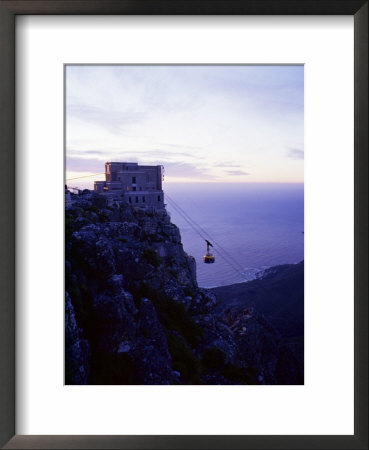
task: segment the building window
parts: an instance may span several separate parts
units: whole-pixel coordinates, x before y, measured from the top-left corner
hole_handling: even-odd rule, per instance
[[[129,203],[132,203],[132,199],[133,198],[129,197]]]
[[[132,177],[132,183],[136,183],[136,177]]]
[[[142,191],[142,187],[140,186],[139,190]]]
[[[139,199],[137,195],[136,197],[136,203],[140,202],[139,201]]]
[[[145,196],[142,197],[142,202],[145,203]]]
[[[136,191],[136,186],[132,187],[132,190],[135,191]]]
[[[158,197],[158,202],[162,201],[161,200],[160,194]]]

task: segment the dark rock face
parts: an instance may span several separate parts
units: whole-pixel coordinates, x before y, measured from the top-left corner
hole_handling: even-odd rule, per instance
[[[139,384],[169,384],[176,380],[176,374],[173,374],[171,357],[168,348],[165,334],[158,319],[154,306],[147,298],[143,298],[140,303],[140,309],[138,317],[137,338],[133,343],[132,353],[134,361],[137,363],[137,376]]]
[[[197,287],[195,259],[184,252],[179,231],[164,210],[141,209],[130,206],[108,207],[104,195],[87,194],[80,197],[72,195],[72,206],[66,211],[66,299],[65,304],[66,380],[67,384],[295,384],[301,383],[301,364],[283,335],[263,311],[259,311],[254,304],[240,304],[231,299],[229,303],[230,308],[224,308],[230,293],[202,289]]]
[[[288,265],[276,266],[265,271],[261,278],[250,282],[211,289],[219,301],[216,307],[216,314],[233,323],[232,329],[238,333],[238,345],[247,353],[243,356],[253,366],[258,368],[264,384],[303,384],[304,362],[303,358],[304,350],[304,262],[294,265]],[[256,326],[251,319],[254,315],[263,327]]]
[[[75,312],[68,293],[66,293],[65,302],[65,359],[67,371],[66,372],[66,384],[87,384],[89,373],[89,345],[87,340],[82,338],[82,331],[76,323]]]

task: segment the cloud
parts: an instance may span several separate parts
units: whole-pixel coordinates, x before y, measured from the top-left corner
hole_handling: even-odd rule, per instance
[[[126,126],[141,123],[146,120],[147,116],[145,113],[139,112],[125,112],[84,105],[67,105],[67,119],[76,119],[91,124],[98,125],[109,130],[111,132],[115,134],[123,134]]]
[[[105,165],[101,160],[84,158],[80,158],[72,156],[67,156],[66,161],[66,170],[69,172],[86,172],[99,173],[105,171]]]
[[[162,145],[177,148],[186,149],[201,150],[201,147],[196,146],[182,145],[166,143],[161,143],[158,145]]]
[[[68,66],[66,90],[67,114],[67,156],[82,159],[73,163],[90,165],[87,160],[96,158],[102,165],[106,161],[130,161],[142,164],[163,164],[169,173],[170,168],[176,173],[183,171],[185,178],[202,181],[206,177],[226,182],[289,180],[303,179],[303,99],[304,71],[303,66],[135,66],[103,66]]]
[[[138,162],[142,164],[147,163],[154,164],[179,163],[179,164],[183,162],[183,160],[193,160],[198,161],[199,159],[203,159],[205,158],[188,152],[180,152],[155,148],[144,150],[124,150],[120,149],[110,152],[110,158],[115,155],[116,160]]]
[[[233,162],[217,162],[212,165],[216,167],[229,168],[240,168],[241,166],[242,165],[231,163]]]
[[[184,178],[182,177],[195,178],[205,178],[210,179],[217,178],[213,175],[209,174],[206,167],[201,167],[201,166],[185,162],[167,162],[165,165],[165,175],[171,177],[179,177]]]
[[[129,150],[115,149],[111,148],[110,151],[90,150],[76,150],[68,147],[66,153],[68,162],[74,171],[88,171],[90,167],[96,168],[97,164],[103,166],[106,161],[118,161],[137,162],[140,164],[162,165],[178,168],[196,170],[199,164],[191,164],[191,160],[196,162],[200,159],[205,158],[186,152],[179,152],[154,148],[147,150]]]
[[[188,152],[184,152],[170,151],[159,149],[153,149],[149,150],[141,151],[134,152],[142,156],[150,157],[151,159],[154,155],[156,159],[161,158],[164,160],[169,160],[178,159],[178,157],[186,157],[198,159],[196,156]]]
[[[291,148],[288,153],[287,155],[289,158],[298,159],[304,159],[304,151],[300,149],[295,148]]]
[[[228,170],[225,172],[229,175],[234,176],[239,176],[248,175],[250,174],[246,172],[241,170]]]
[[[105,157],[105,156],[107,153],[107,151],[98,150],[94,150],[84,149],[78,150],[70,148],[67,148],[66,153],[69,156],[76,156],[80,157],[86,154],[93,155],[100,155]]]
[[[217,178],[217,177],[209,173],[207,167],[202,167],[197,164],[193,164],[181,161],[175,162],[168,161],[164,163],[165,171],[165,175],[171,178],[206,179],[208,180]],[[105,169],[104,163],[100,160],[96,159],[77,157],[71,156],[67,156],[66,161],[66,168],[67,172],[84,172],[96,174],[101,173],[103,178],[103,173]],[[116,158],[116,160],[123,160],[142,163],[147,163],[152,165],[161,164],[163,161],[159,159],[155,161],[139,161],[137,157],[132,158],[128,156],[124,158]]]
[[[89,154],[104,155],[106,154],[106,151],[104,152],[100,150],[84,150],[84,153]]]

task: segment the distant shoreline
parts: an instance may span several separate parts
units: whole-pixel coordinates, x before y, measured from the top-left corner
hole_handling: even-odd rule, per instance
[[[200,288],[213,290],[211,289],[223,288],[240,285],[247,284],[256,280],[261,280],[266,276],[268,275],[268,271],[277,268],[285,266],[295,266],[302,263],[304,261],[303,260],[296,263],[292,263],[280,264],[272,266],[267,267],[256,272],[254,278],[250,279],[251,280],[244,281],[228,284],[209,286],[199,286]]]

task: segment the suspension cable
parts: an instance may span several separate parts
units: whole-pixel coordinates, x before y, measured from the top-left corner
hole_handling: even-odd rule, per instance
[[[193,219],[166,194],[166,197],[171,205],[176,211],[190,226],[202,239],[206,240],[206,238],[210,236],[205,230],[196,223]],[[214,250],[232,269],[244,278],[243,269],[240,265],[241,270],[233,263],[232,259],[229,258],[227,252],[216,242],[217,248],[214,248]]]
[[[244,274],[232,263],[222,251],[222,247],[218,248],[214,248],[215,253],[216,253],[236,272],[244,278]],[[202,233],[187,217],[182,214],[182,212],[175,207],[174,204],[170,204],[175,210],[191,227],[201,238],[205,240],[209,236],[202,234]]]
[[[79,179],[83,178],[87,178],[99,175],[102,175],[106,173],[104,172],[102,173],[91,174],[89,175],[83,176],[71,178],[70,179],[66,179],[66,181],[70,181]]]
[[[223,248],[221,246],[211,235],[202,228],[199,224],[195,222],[195,220],[190,217],[186,211],[185,212],[181,206],[180,206],[172,199],[166,194],[166,198],[168,198],[171,202],[176,204],[177,208],[181,210],[194,224],[197,227],[215,243],[223,252],[233,263],[235,265],[238,267],[238,270],[243,272],[243,267],[234,259],[232,255],[231,255]]]

